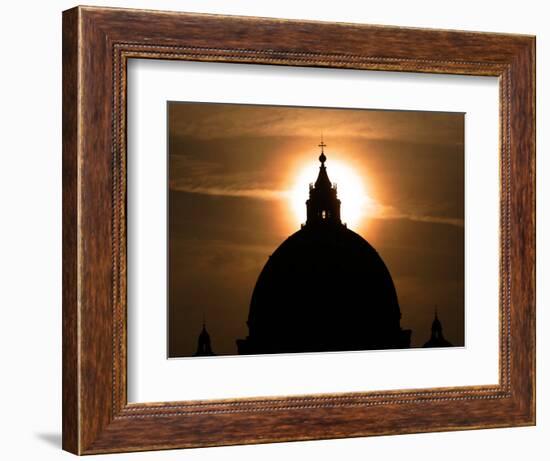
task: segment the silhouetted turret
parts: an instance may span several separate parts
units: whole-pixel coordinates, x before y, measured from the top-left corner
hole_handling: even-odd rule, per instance
[[[337,197],[337,189],[330,181],[325,166],[326,158],[324,151],[325,144],[322,141],[319,145],[322,149],[319,158],[321,164],[318,177],[315,183],[310,185],[309,194],[309,198],[306,202],[307,216],[306,225],[313,226],[319,224],[328,225],[326,224],[341,225],[340,212],[340,201]]]
[[[198,345],[197,350],[194,356],[215,356],[216,354],[212,351],[211,344],[210,336],[207,331],[203,321],[203,327],[198,339]]]
[[[428,342],[425,343],[423,347],[452,347],[453,345],[443,337],[442,326],[437,314],[437,309],[436,307],[434,318],[431,329],[431,336]]]

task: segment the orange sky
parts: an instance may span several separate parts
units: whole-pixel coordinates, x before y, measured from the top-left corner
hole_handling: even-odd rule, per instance
[[[169,103],[169,268],[170,356],[185,356],[193,354],[204,315],[217,354],[236,354],[235,340],[247,336],[246,321],[251,294],[257,277],[267,258],[287,236],[299,229],[300,184],[297,178],[312,175],[303,185],[304,199],[318,167],[319,143],[321,132],[326,143],[327,169],[330,178],[342,191],[354,181],[365,194],[359,219],[346,219],[346,205],[359,206],[342,200],[342,218],[375,247],[386,263],[395,283],[403,316],[402,326],[413,330],[412,345],[420,345],[427,341],[436,303],[446,337],[457,346],[464,342],[464,114],[449,113],[306,108],[192,103]]]

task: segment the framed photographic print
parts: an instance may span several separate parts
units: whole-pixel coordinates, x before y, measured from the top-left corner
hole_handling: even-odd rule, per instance
[[[464,346],[464,113],[312,108],[229,104],[168,102],[168,159],[169,208],[168,230],[169,358],[188,357],[352,351]],[[335,148],[321,140],[311,148],[316,131],[323,127]],[[398,195],[384,198],[384,206],[366,191],[376,187],[378,194]],[[452,341],[446,340],[440,318],[450,320],[446,326]],[[382,177],[393,186],[377,185]],[[413,330],[401,328],[401,322],[414,326]],[[435,176],[428,181],[426,170]]]
[[[77,7],[63,13],[63,447],[71,453],[85,454],[528,425],[535,424],[535,228],[534,37],[527,36],[86,7]]]

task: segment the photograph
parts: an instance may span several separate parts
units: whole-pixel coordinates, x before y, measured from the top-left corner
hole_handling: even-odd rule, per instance
[[[465,198],[464,113],[350,108],[308,107],[171,101],[167,102],[168,156],[168,358],[178,358],[312,353],[465,346],[465,241],[464,224]]]

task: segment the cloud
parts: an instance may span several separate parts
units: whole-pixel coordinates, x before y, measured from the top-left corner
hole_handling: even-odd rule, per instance
[[[170,177],[169,186],[171,190],[211,196],[256,198],[266,200],[275,200],[287,197],[288,191],[279,190],[267,181],[259,179],[257,174],[251,174],[238,171],[226,171],[220,163],[198,160],[186,155],[171,156],[170,163]]]
[[[237,188],[229,186],[215,187],[185,184],[177,181],[170,182],[170,189],[177,191],[182,192],[212,196],[229,197],[239,197],[263,200],[285,200],[290,198],[292,194],[292,190],[282,190],[248,187],[241,187]],[[365,197],[365,203],[368,203],[368,216],[378,219],[406,219],[411,221],[415,221],[464,227],[464,220],[456,218],[444,217],[418,213],[407,213],[399,210],[394,207],[380,204],[376,202],[370,197]]]
[[[460,227],[464,227],[464,219],[436,216],[430,214],[414,213],[409,213],[403,212],[391,206],[386,206],[378,204],[373,204],[373,212],[372,216],[379,219],[406,219],[412,221],[425,222],[437,224],[445,224]]]
[[[329,138],[342,137],[346,138],[350,137],[374,140],[398,140],[416,143],[447,144],[463,144],[462,132],[456,130],[458,120],[463,120],[463,113],[445,113],[414,111],[363,110],[347,110],[335,108],[314,108],[274,106],[190,103],[170,103],[170,132],[179,137],[207,140],[249,136],[260,137],[306,137],[317,139],[322,131]]]
[[[289,197],[290,191],[250,188],[213,187],[183,184],[175,182],[171,182],[170,189],[182,192],[215,196],[255,198],[265,200],[277,200]]]
[[[369,197],[367,215],[377,219],[398,219],[464,227],[463,210],[460,204],[463,165],[462,160],[463,114],[425,112],[333,109],[315,110],[305,108],[269,107],[246,105],[174,103],[169,106],[170,114],[170,190],[211,196],[255,199],[274,202],[292,199],[293,193],[287,171],[299,168],[296,160],[302,153],[301,137],[306,136],[316,138],[322,130],[326,137],[341,137],[339,142],[344,148],[343,160],[360,165],[361,173],[371,180],[370,195],[375,192],[376,201]],[[365,144],[361,139],[384,139]]]

